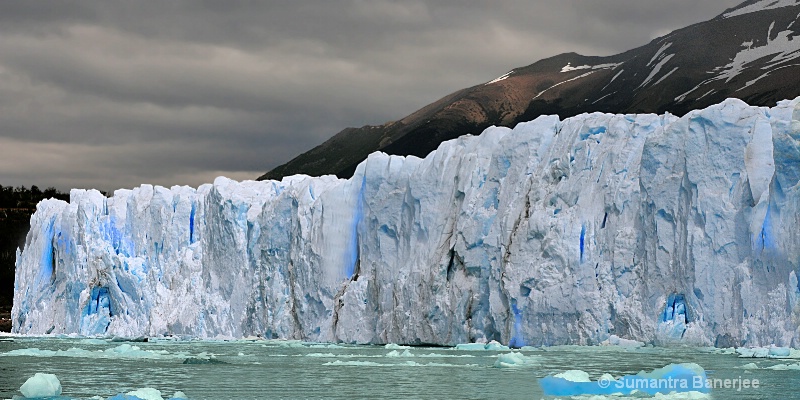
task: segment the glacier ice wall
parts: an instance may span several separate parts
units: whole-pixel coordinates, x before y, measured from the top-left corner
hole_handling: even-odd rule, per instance
[[[261,337],[366,343],[448,344],[494,340],[513,345],[597,344],[613,335],[657,344],[682,343],[714,345],[799,345],[800,194],[800,125],[800,98],[770,108],[752,107],[733,99],[683,116],[587,114],[560,121],[556,116],[542,117],[511,129],[492,127],[480,134],[445,142],[425,159],[372,154],[349,180],[295,176],[276,181],[238,183],[222,177],[198,188],[141,186],[106,198],[96,191],[72,190],[70,202],[42,201],[34,214],[24,250],[18,255],[12,329],[21,334],[144,335],[189,335],[201,337]]]

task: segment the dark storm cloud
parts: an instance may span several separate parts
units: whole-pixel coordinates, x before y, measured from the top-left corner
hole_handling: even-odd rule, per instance
[[[0,184],[98,188],[108,190],[145,183],[199,185],[221,174],[237,179],[252,178],[318,144],[345,127],[378,124],[401,117],[453,91],[493,79],[507,71],[568,50],[589,55],[609,55],[636,47],[677,28],[708,19],[737,4],[737,0],[433,1],[346,1],[176,1],[153,3],[112,1],[6,2],[0,4]]]

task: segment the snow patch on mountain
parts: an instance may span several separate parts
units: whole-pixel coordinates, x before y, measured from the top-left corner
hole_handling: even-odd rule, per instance
[[[659,49],[653,56],[647,64],[647,66],[649,66],[661,56],[665,50],[669,48],[672,44],[672,42],[668,42],[664,44],[659,48]]]
[[[512,70],[501,76],[486,83],[485,85],[487,85],[499,82],[506,79],[512,74],[516,71],[514,71]]]
[[[622,69],[616,73],[612,78],[601,90],[601,92],[603,91],[620,76],[625,70],[626,69]]]
[[[800,4],[800,0],[761,0],[747,6],[733,10],[727,13],[723,14],[723,18],[728,18],[746,14],[756,12],[772,9],[795,6]]]
[[[760,59],[768,57],[772,57],[762,69],[766,70],[770,70],[787,61],[800,57],[800,41],[792,37],[796,35],[794,31],[786,30],[777,33],[775,39],[771,38],[775,22],[773,22],[769,28],[766,39],[766,44],[762,46],[753,47],[749,45],[736,54],[730,63],[713,71],[719,73],[715,80],[725,79],[726,83],[742,72],[750,64]]]
[[[645,86],[659,73],[663,66],[673,58],[675,54],[671,54],[664,56],[659,63],[655,65],[649,74],[641,84],[636,88],[638,89]],[[666,75],[668,75],[675,71],[673,70]]]
[[[564,73],[578,70],[589,69],[595,70],[600,69],[614,69],[623,63],[607,63],[595,65],[582,65],[574,67],[569,63],[563,67],[560,72]]]
[[[653,86],[655,86],[662,82],[676,71],[680,68],[679,67],[675,67],[667,73],[663,75],[660,79],[653,84]]]
[[[574,67],[570,65],[572,64],[570,63],[569,63],[563,67],[562,68],[560,72],[564,73],[565,72],[569,72],[577,70],[587,69],[591,69],[593,67],[589,65],[583,65]]]
[[[776,70],[797,65],[796,63],[786,64],[800,57],[800,40],[795,32],[789,29],[778,32],[773,39],[774,20],[769,27],[764,45],[754,47],[754,40],[742,43],[743,49],[736,54],[728,64],[715,68],[708,73],[715,75],[703,81],[688,91],[675,98],[678,103],[685,100],[687,96],[704,85],[717,81],[729,82],[744,71],[753,67],[755,62],[767,58],[766,64],[759,69],[767,71],[756,78],[748,81],[741,87],[737,91],[747,88]]]
[[[577,76],[557,83],[541,91],[535,96],[534,96],[532,100],[537,98],[549,90],[560,85],[580,79],[588,76],[592,74],[597,71],[590,71],[588,72]]]

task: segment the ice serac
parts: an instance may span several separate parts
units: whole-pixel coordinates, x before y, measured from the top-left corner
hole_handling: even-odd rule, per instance
[[[673,116],[586,114],[561,121],[555,115],[446,142],[424,159],[372,154],[350,178],[292,176],[279,181],[237,182],[224,178],[198,188],[141,186],[106,198],[96,191],[72,190],[70,203],[50,200],[39,203],[24,250],[18,255],[13,316],[13,332],[25,334],[66,333],[128,336],[187,335],[203,337],[263,337],[362,343],[447,344],[498,341],[507,345],[599,344],[614,339],[660,344],[679,343],[727,346],[798,346],[800,234],[798,230],[800,166],[800,98],[771,108],[753,107],[734,99],[678,118]]]

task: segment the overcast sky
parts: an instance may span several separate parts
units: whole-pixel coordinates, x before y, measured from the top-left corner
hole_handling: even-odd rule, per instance
[[[712,18],[740,0],[561,0],[479,1],[457,0],[417,1],[354,0],[282,1],[61,1],[20,1],[0,3],[0,185],[55,186],[63,190],[75,187],[109,190],[148,183],[169,186],[177,184],[196,186],[223,175],[236,179],[252,179],[320,143],[345,127],[379,124],[402,117],[451,92],[493,79],[507,71],[559,53],[574,51],[586,55],[610,55],[639,46],[674,29]]]

